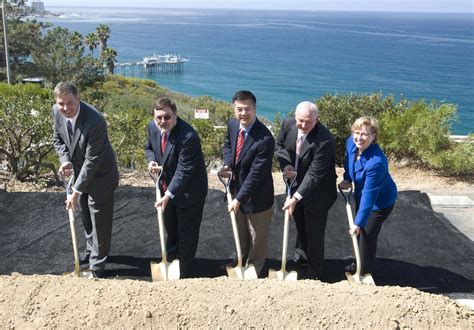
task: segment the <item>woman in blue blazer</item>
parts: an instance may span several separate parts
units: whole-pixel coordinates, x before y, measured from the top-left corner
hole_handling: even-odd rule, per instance
[[[357,119],[351,127],[352,135],[347,139],[346,148],[344,180],[338,185],[341,189],[349,189],[354,182],[354,191],[356,203],[356,214],[354,222],[355,226],[350,229],[350,234],[359,236],[359,248],[361,256],[361,275],[372,273],[374,269],[378,235],[383,224],[392,211],[397,197],[397,188],[389,173],[387,158],[377,143],[378,123],[374,117],[362,117]],[[349,271],[355,271],[355,264],[345,267]]]

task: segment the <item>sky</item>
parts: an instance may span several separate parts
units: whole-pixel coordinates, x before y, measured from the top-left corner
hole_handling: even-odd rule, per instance
[[[334,10],[359,11],[432,12],[454,12],[473,13],[473,0],[272,0],[209,0],[205,1],[201,0],[173,0],[171,1],[155,0],[68,0],[43,0],[47,10],[49,6],[86,6],[95,7],[99,6],[106,7],[147,7],[170,8],[230,8],[253,9],[282,9],[305,10]]]

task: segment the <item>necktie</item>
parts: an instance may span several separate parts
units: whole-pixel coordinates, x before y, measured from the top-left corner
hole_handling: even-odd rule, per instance
[[[72,142],[73,135],[72,122],[69,120],[67,120],[67,128],[70,142],[71,140]]]
[[[161,137],[161,147],[162,155],[164,156],[165,151],[167,142],[167,134],[165,133],[163,133]],[[162,187],[163,191],[166,191],[167,189],[167,185],[164,176],[162,178]]]
[[[304,135],[299,135],[296,142],[296,155],[295,166],[295,170],[297,170],[298,166],[299,158],[301,150],[302,145],[303,143],[303,139]]]
[[[245,131],[244,129],[240,129],[237,141],[235,158],[235,162],[237,162],[238,159],[241,151],[245,142]]]
[[[165,133],[162,134],[161,143],[161,147],[162,155],[164,155],[166,147],[167,141],[167,134]]]

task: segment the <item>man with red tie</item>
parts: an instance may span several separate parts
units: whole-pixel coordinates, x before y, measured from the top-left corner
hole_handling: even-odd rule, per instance
[[[154,119],[150,121],[147,127],[148,137],[145,147],[146,156],[149,163],[148,167],[150,171],[156,173],[159,166],[163,166],[163,173],[160,184],[163,197],[156,203],[156,207],[161,206],[164,214],[165,224],[168,236],[167,247],[169,262],[175,258],[179,258],[181,278],[192,277],[192,265],[197,249],[205,199],[208,189],[207,174],[199,137],[195,130],[187,123],[177,116],[177,108],[175,102],[168,98],[159,98],[154,102],[153,113]]]
[[[275,141],[269,129],[256,118],[256,97],[249,91],[237,91],[232,100],[236,117],[229,120],[226,136],[223,147],[224,165],[219,174],[227,178],[232,172],[231,191],[233,200],[229,207],[229,212],[233,210],[236,215],[240,241],[244,263],[254,266],[260,276],[264,266],[267,248],[268,233],[271,220],[274,195],[272,173],[272,161],[275,145]]]

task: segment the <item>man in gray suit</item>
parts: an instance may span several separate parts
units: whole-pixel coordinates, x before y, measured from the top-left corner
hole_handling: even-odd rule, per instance
[[[88,263],[94,277],[103,277],[105,264],[110,250],[114,196],[114,192],[118,184],[118,171],[115,156],[107,134],[107,124],[101,113],[91,106],[81,101],[76,87],[71,82],[61,82],[54,89],[55,104],[52,108],[54,123],[54,129],[53,142],[61,164],[59,170],[59,174],[64,177],[74,175],[73,192],[66,201],[66,208],[76,210],[80,207],[86,240],[86,250],[81,258],[81,263]]]

